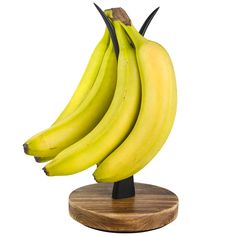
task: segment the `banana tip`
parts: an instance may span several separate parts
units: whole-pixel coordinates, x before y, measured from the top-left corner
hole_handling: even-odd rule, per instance
[[[94,173],[93,176],[94,180],[98,183],[100,182],[96,177]]]
[[[39,163],[41,162],[40,157],[34,156],[35,161]]]
[[[27,155],[28,153],[29,148],[27,143],[24,143],[23,146],[24,151]]]
[[[42,169],[47,176],[49,176],[48,171],[47,172],[46,167],[42,168]]]

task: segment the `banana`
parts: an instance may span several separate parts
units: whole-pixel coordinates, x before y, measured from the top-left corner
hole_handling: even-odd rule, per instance
[[[171,130],[175,118],[177,102],[177,94],[175,76],[171,60],[167,52],[161,45],[143,38],[134,27],[130,25],[126,25],[122,23],[122,25],[133,42],[135,46],[137,60],[140,73],[141,81],[142,94],[140,111],[135,125],[131,132],[121,145],[110,154],[99,166],[94,173],[94,177],[97,182],[115,182],[129,177],[133,175],[143,168],[159,151],[165,142]]]
[[[104,35],[95,48],[91,56],[84,73],[75,91],[70,100],[64,109],[56,120],[52,125],[52,126],[58,123],[74,112],[81,103],[86,97],[92,87],[99,72],[99,70],[101,66],[104,55],[108,47],[110,38],[109,33],[109,32],[106,27],[106,29]],[[35,161],[40,163],[42,162],[46,162],[52,159],[51,157],[35,157]]]
[[[67,175],[74,174],[86,169],[95,164],[100,162],[118,146],[122,143],[132,129],[136,121],[140,107],[141,93],[140,79],[134,49],[129,43],[127,35],[121,25],[115,21],[114,25],[118,39],[120,50],[118,61],[117,78],[117,83],[115,93],[111,104],[108,110],[98,125],[85,137],[61,152],[49,163],[44,168],[45,173],[50,176],[61,175]]]
[[[53,124],[54,125],[56,124],[62,120],[69,115],[73,113],[85,98],[89,92],[92,87],[99,72],[103,59],[104,56],[109,44],[109,39],[110,39],[108,30],[106,28],[104,35],[94,50],[91,56],[85,71],[81,79],[79,84],[76,89],[68,104],[66,106],[62,112]]]
[[[111,41],[105,54],[97,77],[93,86],[92,87],[90,92],[74,112],[62,121],[43,131],[29,139],[23,146],[26,154],[33,155],[38,157],[53,158],[60,152],[67,147],[71,145],[83,137],[93,129],[100,121],[106,112],[112,100],[116,86],[117,74],[117,62],[112,43]]]

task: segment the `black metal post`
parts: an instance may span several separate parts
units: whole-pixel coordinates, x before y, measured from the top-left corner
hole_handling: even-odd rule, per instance
[[[134,179],[132,175],[131,177],[129,177],[120,181],[114,183],[113,187],[112,198],[115,199],[119,199],[131,197],[135,196],[135,192]]]

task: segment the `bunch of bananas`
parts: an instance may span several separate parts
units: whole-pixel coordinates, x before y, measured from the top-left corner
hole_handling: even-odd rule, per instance
[[[119,55],[117,59],[107,28],[103,37],[94,50],[80,83],[68,104],[52,126],[30,138],[23,146],[26,154],[35,156],[36,161],[43,162],[51,160],[43,169],[48,176],[69,175],[77,173],[97,164],[97,168],[93,174],[97,182],[115,182],[130,177],[144,167],[158,152],[165,142],[171,130],[175,118],[177,101],[177,94],[175,76],[171,60],[165,49],[159,44],[143,37],[134,27],[122,8],[116,8],[105,11],[113,24],[119,45]]]

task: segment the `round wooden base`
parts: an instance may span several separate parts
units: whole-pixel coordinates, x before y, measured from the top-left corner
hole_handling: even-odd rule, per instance
[[[123,199],[111,199],[113,183],[100,183],[98,184],[94,184],[82,187],[75,190],[70,194],[69,201],[69,207],[70,215],[77,221],[89,227],[105,231],[120,232],[135,232],[146,231],[159,228],[170,223],[177,217],[178,205],[178,197],[172,192],[163,188],[147,184],[135,183],[136,196]]]

